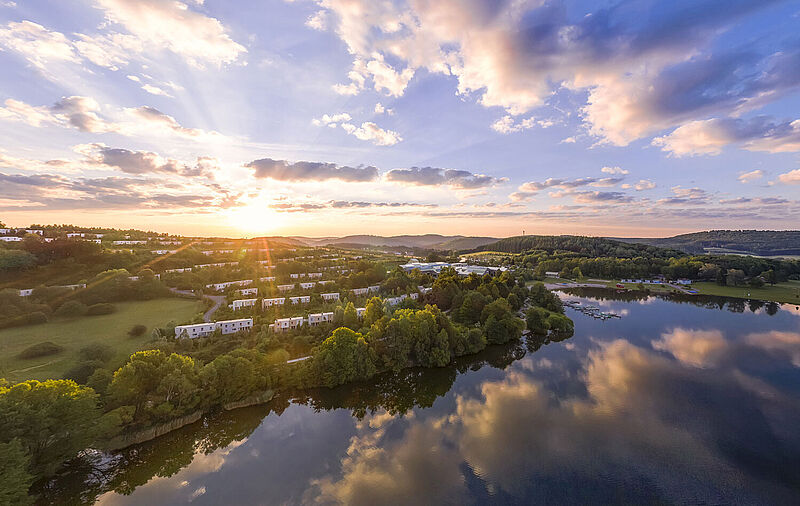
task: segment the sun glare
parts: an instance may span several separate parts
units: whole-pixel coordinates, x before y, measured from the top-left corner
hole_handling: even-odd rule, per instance
[[[269,208],[264,204],[260,202],[252,202],[245,206],[229,210],[225,213],[229,225],[239,231],[250,236],[262,235],[274,232],[286,224],[285,218]]]

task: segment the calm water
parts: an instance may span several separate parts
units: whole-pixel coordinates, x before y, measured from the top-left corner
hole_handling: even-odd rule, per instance
[[[487,350],[484,354],[444,369],[408,371],[380,377],[375,385],[348,387],[216,416],[111,458],[99,456],[52,485],[45,498],[58,504],[96,501],[101,504],[378,504],[555,504],[618,503],[799,504],[800,492],[800,311],[793,306],[778,307],[707,299],[707,306],[648,298],[613,301],[601,292],[562,296],[624,315],[622,319],[602,322],[568,309],[576,325],[575,337],[559,342],[530,342]]]

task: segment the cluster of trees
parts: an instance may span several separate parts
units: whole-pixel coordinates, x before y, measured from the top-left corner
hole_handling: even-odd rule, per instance
[[[511,237],[477,248],[476,251],[497,251],[509,253],[520,253],[528,251],[538,251],[550,253],[559,252],[570,252],[591,257],[633,258],[637,257],[666,258],[683,254],[679,251],[643,244],[634,244],[597,237],[575,236],[542,236],[533,235]]]
[[[635,239],[631,241],[662,247],[678,249],[691,254],[701,254],[708,248],[715,248],[738,251],[748,252],[759,255],[775,256],[780,255],[800,255],[800,231],[725,230],[713,230],[709,231],[684,234],[667,238],[645,239]]]

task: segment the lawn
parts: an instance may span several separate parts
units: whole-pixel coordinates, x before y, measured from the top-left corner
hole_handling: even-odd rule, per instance
[[[71,319],[54,319],[48,323],[0,330],[0,376],[12,381],[35,379],[59,378],[76,363],[78,350],[91,343],[105,343],[111,345],[117,352],[115,359],[120,361],[146,344],[150,339],[152,328],[162,326],[172,320],[178,323],[190,321],[203,307],[196,299],[167,298],[148,301],[115,303],[117,311],[111,315],[87,316]],[[16,357],[24,348],[44,341],[50,341],[64,347],[64,351],[55,355],[25,360]],[[147,325],[147,331],[140,337],[132,338],[127,335],[128,330],[136,324]]]
[[[693,283],[690,287],[697,290],[702,294],[761,300],[795,304],[800,304],[800,281],[787,281],[773,286],[767,285],[761,288],[721,286],[712,282],[701,282]]]

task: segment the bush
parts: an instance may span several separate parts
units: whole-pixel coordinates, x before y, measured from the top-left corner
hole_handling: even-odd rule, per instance
[[[72,318],[84,315],[87,311],[87,306],[80,302],[74,300],[70,300],[61,305],[54,313],[55,316],[63,317],[68,318]]]
[[[108,345],[99,343],[93,343],[95,344],[90,344],[83,347],[79,350],[79,356],[81,361],[98,361],[103,363],[107,362],[113,357],[115,353],[112,347]]]
[[[48,323],[48,318],[44,312],[38,311],[26,315],[25,320],[27,324],[37,324]]]
[[[48,341],[44,342],[38,343],[27,348],[18,354],[18,358],[23,359],[30,359],[42,357],[57,354],[63,351],[64,347]]]
[[[141,324],[136,324],[138,325],[134,325],[128,332],[129,337],[137,337],[141,336],[147,331],[147,327],[146,326]]]
[[[114,313],[116,311],[116,307],[110,303],[98,303],[93,305],[89,306],[86,312],[87,315],[105,315]]]

